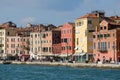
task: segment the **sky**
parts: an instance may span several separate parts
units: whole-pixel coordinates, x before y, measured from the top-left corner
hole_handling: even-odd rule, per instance
[[[78,18],[86,14],[86,13],[90,13],[91,11],[98,10],[104,10],[106,14],[104,15],[109,16],[117,15],[120,16],[120,0],[0,0],[0,24],[1,24],[5,22],[10,21],[14,22],[19,27],[25,27],[27,23],[38,24],[52,24],[56,26],[62,25],[66,23],[67,22],[74,22],[76,18]]]

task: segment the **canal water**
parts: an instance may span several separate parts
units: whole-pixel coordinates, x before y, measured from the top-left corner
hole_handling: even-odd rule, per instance
[[[73,68],[69,67],[57,66],[48,66],[32,65],[6,65],[0,64],[0,80],[120,80],[120,69],[106,69],[90,68]]]

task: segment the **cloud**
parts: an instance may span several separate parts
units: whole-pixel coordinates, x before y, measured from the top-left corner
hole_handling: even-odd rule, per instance
[[[45,9],[48,10],[62,11],[68,11],[73,10],[78,6],[81,1],[77,0],[72,1],[74,0],[41,0],[37,2],[41,4],[37,5],[40,6],[40,7]]]
[[[119,6],[120,0],[1,0],[0,5],[0,12],[1,10],[0,17],[2,21],[4,21],[3,18],[5,19],[14,21],[21,25],[28,23],[40,23],[38,22],[46,23],[61,24],[67,22],[72,21],[81,16],[94,10],[105,10],[106,14],[110,15],[114,15],[115,13],[120,14],[120,4]],[[116,7],[113,7],[114,6]]]
[[[29,23],[33,23],[37,20],[36,19],[35,17],[27,17],[23,18],[20,22],[20,23],[25,24]]]

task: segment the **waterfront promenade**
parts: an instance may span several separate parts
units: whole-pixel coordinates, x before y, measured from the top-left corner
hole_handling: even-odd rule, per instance
[[[64,66],[75,67],[79,67],[77,68],[82,67],[95,68],[111,68],[115,69],[117,69],[115,68],[120,69],[120,64],[103,64],[89,63],[70,63],[56,62],[40,62],[36,61],[32,62],[22,62],[16,61],[12,61],[12,64],[20,64],[18,65],[22,64],[33,65],[40,65],[53,66]],[[0,61],[0,64],[2,64],[2,61]]]

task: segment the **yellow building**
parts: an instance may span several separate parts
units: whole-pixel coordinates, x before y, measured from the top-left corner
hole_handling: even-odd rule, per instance
[[[16,30],[12,29],[14,28],[9,28],[7,29],[0,29],[0,59],[2,57],[6,57],[7,53],[6,55],[6,37],[12,35],[10,36],[15,35]]]
[[[5,37],[5,31],[6,33],[5,29],[1,29],[0,32],[0,55],[2,56],[4,52],[5,54],[5,46],[6,48],[5,42],[6,38],[5,40],[6,35]]]
[[[95,27],[99,25],[100,22],[104,16],[104,12],[96,11],[91,12],[93,13],[89,13],[81,17],[76,19],[75,24],[75,56],[79,56],[80,57],[76,60],[78,61],[82,61],[89,60],[90,56],[92,56],[93,50],[93,39],[92,32],[96,31],[95,30]],[[83,55],[87,54],[86,55],[86,56]]]

